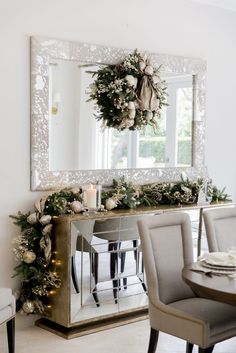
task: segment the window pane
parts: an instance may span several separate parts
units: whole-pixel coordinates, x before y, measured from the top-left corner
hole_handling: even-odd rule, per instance
[[[139,136],[139,140],[138,147],[139,151],[138,155],[137,166],[139,168],[147,168],[162,167],[165,165],[166,141],[166,109],[163,109],[162,115],[158,121],[158,126],[156,132],[153,127],[148,125],[145,129],[140,131]]]
[[[190,166],[192,162],[192,98],[193,100],[192,93],[192,87],[187,87],[185,88],[178,88],[177,93],[177,147],[178,145],[177,152],[177,166]]]
[[[111,146],[111,168],[113,169],[117,169],[128,168],[128,136],[129,132],[128,130],[120,131],[113,129],[109,129],[111,132],[111,137],[110,144],[107,144]]]

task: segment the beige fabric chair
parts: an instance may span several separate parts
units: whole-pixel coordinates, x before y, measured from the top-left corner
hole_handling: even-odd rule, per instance
[[[14,353],[15,351],[15,299],[10,288],[0,288],[0,325],[6,323],[7,328],[8,344],[9,353]]]
[[[209,251],[211,252],[222,251],[227,251],[230,247],[235,246],[236,248],[236,207],[226,207],[224,208],[205,210],[203,214]]]
[[[214,344],[236,335],[236,307],[223,303],[208,299],[196,297],[190,288],[182,279],[182,268],[189,265],[193,262],[191,223],[188,215],[183,213],[170,213],[163,215],[148,217],[147,220],[138,222],[147,280],[149,300],[149,314],[151,330],[148,353],[155,353],[159,330],[183,339],[187,341],[187,353],[191,352],[194,344],[198,345],[200,353],[205,352],[209,353],[213,351]]]

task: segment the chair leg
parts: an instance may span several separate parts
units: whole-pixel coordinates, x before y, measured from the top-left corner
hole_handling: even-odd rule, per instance
[[[193,344],[189,342],[187,342],[186,345],[186,353],[192,353],[193,348]]]
[[[14,353],[15,351],[15,318],[13,318],[7,322],[7,329],[8,345],[9,353]]]
[[[120,253],[121,257],[121,273],[124,273],[125,263],[126,256],[126,252],[122,252]],[[123,279],[123,285],[124,289],[127,289],[127,279],[125,276]]]
[[[203,349],[204,348],[199,347],[199,351],[197,352],[202,353],[212,353],[214,348],[214,344],[213,346]]]
[[[134,254],[134,258],[137,263],[138,248],[137,250],[138,244],[138,240],[133,240]]]
[[[77,277],[76,270],[75,255],[71,257],[71,272],[73,284],[75,289],[76,293],[79,293],[79,288],[78,281]]]
[[[100,306],[99,300],[97,292],[97,288],[96,285],[92,291],[92,295],[97,307],[101,307]]]
[[[116,250],[116,244],[110,243],[109,243],[108,247],[108,251],[111,252],[110,255],[110,277],[113,278],[115,277],[116,261],[116,257],[117,255],[112,251]]]
[[[149,345],[148,349],[148,353],[155,353],[157,345],[159,333],[160,332],[156,330],[152,328],[151,327],[150,334]]]
[[[94,253],[93,256],[93,265],[92,272],[94,276],[95,284],[99,283],[98,282],[98,272],[99,256],[98,258],[99,254],[98,253]]]
[[[120,280],[116,279],[113,279],[117,276],[118,270],[118,245],[116,242],[112,242],[108,244],[108,249],[111,253],[110,254],[110,276],[112,280],[113,290],[113,295],[115,300],[115,304],[119,303],[118,302],[118,292],[120,285]]]
[[[91,257],[92,267],[91,271],[94,277],[95,285],[94,289],[92,291],[92,295],[96,304],[97,307],[100,307],[99,298],[98,299],[97,288],[96,286],[98,282],[98,264],[99,262],[98,253],[91,253]]]
[[[122,252],[120,253],[121,261],[121,273],[125,272],[124,271],[125,265],[126,252]]]

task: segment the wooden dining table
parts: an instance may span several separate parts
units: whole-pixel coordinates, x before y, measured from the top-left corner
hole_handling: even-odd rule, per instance
[[[195,294],[201,297],[212,299],[234,305],[236,305],[236,274],[230,275],[224,274],[207,273],[195,271],[191,270],[192,266],[183,269],[182,274],[183,279],[191,288]]]

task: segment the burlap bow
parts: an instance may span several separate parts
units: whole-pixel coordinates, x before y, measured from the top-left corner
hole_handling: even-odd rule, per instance
[[[137,94],[139,103],[139,106],[140,110],[145,111],[156,111],[158,108],[159,102],[156,96],[156,93],[149,78],[145,75],[144,75],[140,83]]]

